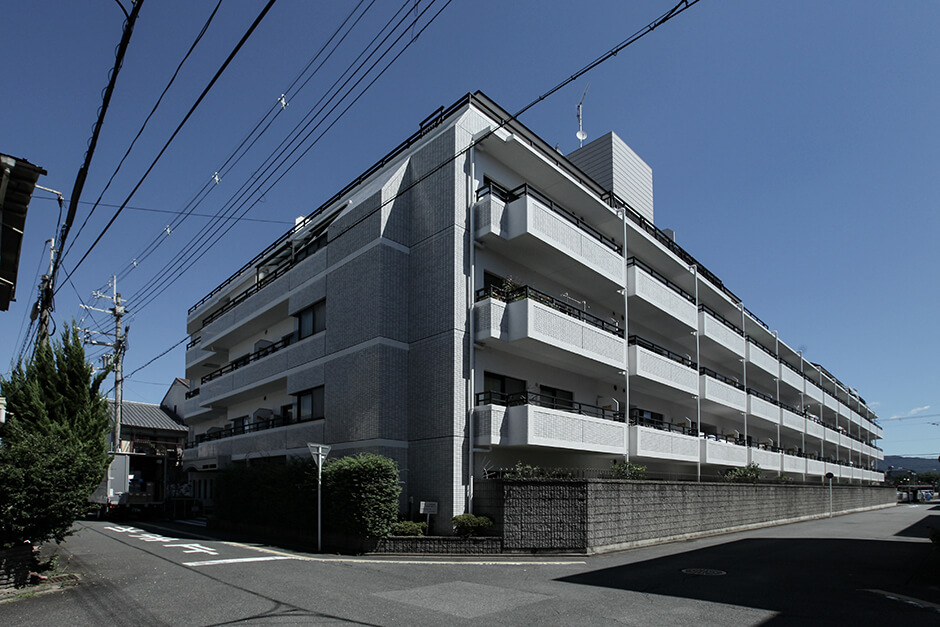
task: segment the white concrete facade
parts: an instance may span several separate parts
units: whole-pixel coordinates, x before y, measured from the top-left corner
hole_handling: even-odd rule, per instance
[[[207,479],[220,467],[261,457],[306,456],[306,441],[332,444],[335,455],[370,451],[396,458],[404,481],[403,509],[422,500],[440,503],[440,531],[449,527],[449,518],[472,507],[473,478],[520,462],[547,467],[604,469],[625,458],[648,467],[650,474],[695,479],[754,462],[770,474],[817,482],[829,471],[841,482],[882,481],[874,466],[883,456],[874,444],[883,434],[866,402],[822,367],[806,361],[756,317],[720,281],[652,223],[652,170],[612,133],[583,148],[569,161],[518,122],[480,93],[467,96],[428,120],[420,131],[256,257],[189,311],[186,365],[191,387],[184,410],[192,441],[185,454],[186,466]]]

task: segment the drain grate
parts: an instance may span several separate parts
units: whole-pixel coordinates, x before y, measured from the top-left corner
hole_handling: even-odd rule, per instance
[[[714,569],[700,568],[689,568],[685,569],[682,569],[682,573],[691,575],[706,576],[718,576],[727,575],[726,571]]]

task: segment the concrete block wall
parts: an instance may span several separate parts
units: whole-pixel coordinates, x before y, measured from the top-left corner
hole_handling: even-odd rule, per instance
[[[769,525],[827,516],[829,512],[829,488],[822,486],[788,485],[768,485],[643,481],[559,480],[491,480],[478,482],[475,489],[475,512],[493,517],[503,537],[505,551],[566,550],[591,553]],[[893,506],[896,501],[894,489],[871,486],[833,486],[833,513],[842,513]]]

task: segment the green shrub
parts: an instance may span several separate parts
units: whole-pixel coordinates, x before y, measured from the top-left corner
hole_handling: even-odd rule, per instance
[[[518,461],[514,468],[505,474],[506,478],[522,479],[527,478],[573,478],[572,472],[562,469],[548,469],[522,463]]]
[[[383,537],[388,535],[397,520],[398,510],[398,501],[401,489],[397,464],[390,458],[372,454],[361,454],[329,460],[324,465],[322,475],[324,503],[327,514],[327,523],[335,531],[367,537]]]
[[[638,465],[628,461],[621,463],[614,461],[611,467],[611,478],[616,479],[626,479],[637,480],[645,478],[646,466]]]
[[[452,520],[455,532],[460,536],[464,537],[479,536],[493,525],[493,521],[489,518],[485,516],[479,516],[469,513],[454,516]]]
[[[390,535],[395,536],[422,536],[426,535],[427,527],[427,522],[400,521],[392,525]]]
[[[722,476],[725,481],[739,483],[757,483],[761,478],[761,469],[759,465],[753,462],[744,467],[730,469],[724,472]]]

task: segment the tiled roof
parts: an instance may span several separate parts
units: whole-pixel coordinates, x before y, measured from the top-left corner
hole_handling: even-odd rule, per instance
[[[188,432],[188,428],[178,422],[166,411],[158,405],[131,401],[122,401],[122,426],[126,426],[177,432],[184,433]],[[114,407],[114,399],[108,399],[109,408],[113,413]]]

